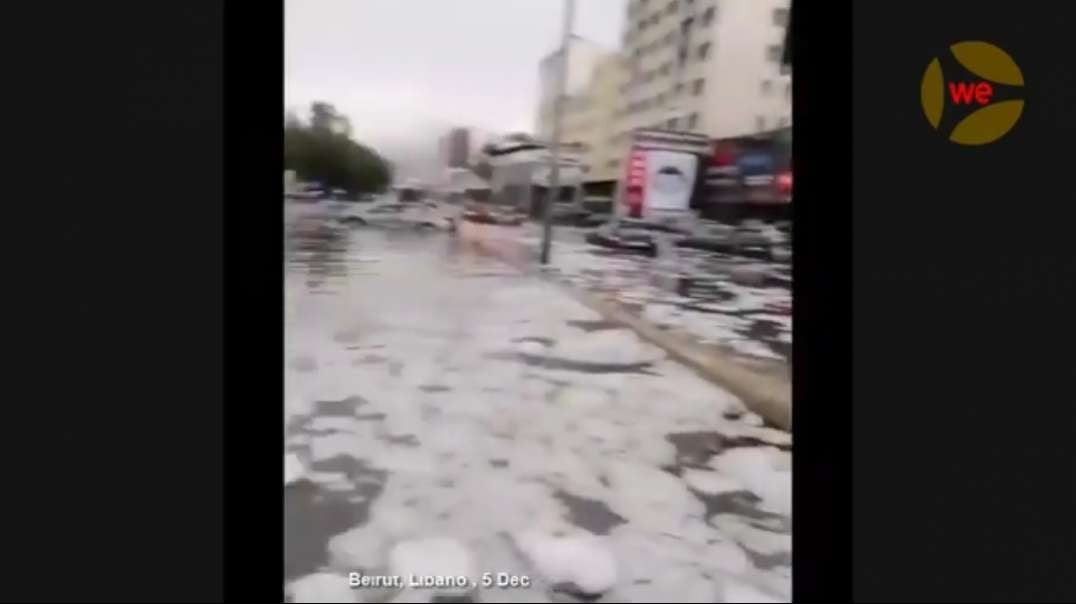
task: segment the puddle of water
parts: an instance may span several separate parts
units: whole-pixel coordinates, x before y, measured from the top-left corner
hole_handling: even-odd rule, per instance
[[[289,361],[289,366],[296,371],[306,373],[316,371],[318,367],[317,361],[313,357],[305,356],[298,356]]]
[[[486,355],[487,358],[502,360],[512,360],[521,362],[532,367],[537,367],[545,369],[573,371],[592,374],[627,373],[650,375],[658,375],[650,370],[654,362],[616,363],[600,363],[567,359],[558,357],[544,356],[520,352],[500,352]]]
[[[784,451],[791,451],[791,445],[770,443],[757,438],[746,436],[726,436],[716,432],[700,431],[667,434],[665,438],[676,448],[676,461],[675,466],[690,467],[710,470],[707,464],[712,457],[732,448],[761,446],[766,447],[775,447]],[[671,467],[668,471],[673,472]]]
[[[602,320],[568,320],[567,324],[580,329],[589,333],[597,331],[606,330],[620,329],[621,326],[613,322]]]
[[[558,490],[553,493],[554,497],[560,501],[568,508],[569,514],[568,521],[574,525],[578,526],[598,535],[607,535],[616,525],[627,523],[626,519],[611,511],[604,502],[573,495],[563,490]]]
[[[434,393],[451,391],[452,389],[446,386],[434,384],[432,385],[424,385],[420,386],[420,390],[424,392],[430,393]]]
[[[356,421],[382,421],[387,417],[386,413],[382,412],[373,412],[375,413],[361,414],[357,414],[355,417]]]
[[[284,500],[284,559],[285,583],[317,571],[328,563],[328,542],[332,537],[366,521],[369,515],[369,507],[382,490],[386,476],[385,472],[370,469],[354,458],[340,456],[316,462],[312,467],[317,472],[343,472],[356,488],[346,491],[330,490],[303,479],[285,487]]]
[[[547,348],[551,347],[556,343],[553,339],[545,337],[522,337],[513,339],[511,343],[528,343],[532,342],[537,343]]]
[[[409,434],[403,435],[388,435],[377,438],[392,445],[398,445],[408,447],[418,447],[420,444],[416,436]]]
[[[352,396],[338,401],[317,401],[315,404],[315,411],[314,415],[331,416],[354,416],[358,407],[368,402],[360,396]]]
[[[771,554],[763,554],[741,545],[741,549],[745,552],[756,568],[763,570],[767,570],[778,567],[786,567],[791,566],[791,552],[778,552]]]

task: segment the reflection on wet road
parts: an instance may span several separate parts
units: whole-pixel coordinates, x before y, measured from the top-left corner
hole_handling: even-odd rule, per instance
[[[790,435],[765,426],[733,396],[702,380],[626,330],[614,328],[553,285],[473,252],[465,242],[445,234],[341,228],[307,208],[288,209],[286,303],[286,446],[304,469],[286,488],[285,569],[292,601],[423,601],[451,597],[473,602],[587,600],[601,595],[605,601],[722,601],[726,598],[787,599],[790,593]],[[528,575],[534,582],[529,589],[468,588],[348,590],[348,572],[372,574],[446,573],[480,577],[484,572]]]

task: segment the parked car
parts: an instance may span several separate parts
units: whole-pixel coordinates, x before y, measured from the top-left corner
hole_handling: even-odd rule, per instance
[[[346,204],[349,206],[339,218],[340,223],[363,227],[431,229],[454,231],[456,226],[456,219],[451,210],[433,201],[421,201],[401,202],[390,197],[384,197],[374,202],[359,204]]]
[[[521,225],[526,219],[526,215],[510,206],[473,202],[465,205],[461,218],[469,222],[481,224],[491,224],[513,226]]]

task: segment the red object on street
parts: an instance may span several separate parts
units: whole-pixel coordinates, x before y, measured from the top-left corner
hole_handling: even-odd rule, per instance
[[[718,142],[715,146],[711,165],[715,167],[724,167],[735,166],[736,151],[731,143]]]
[[[646,183],[646,153],[634,147],[629,156],[625,201],[628,207],[628,216],[634,218],[641,218],[644,192]]]
[[[792,172],[782,172],[777,177],[777,186],[780,193],[785,194],[791,194],[792,190]]]

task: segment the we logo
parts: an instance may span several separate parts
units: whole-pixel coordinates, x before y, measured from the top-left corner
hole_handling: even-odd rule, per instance
[[[936,57],[928,64],[921,83],[921,103],[928,121],[933,128],[940,130],[945,114],[971,111],[954,125],[949,134],[949,141],[963,145],[983,145],[1001,138],[1015,125],[1023,111],[1024,101],[1017,98],[998,100],[997,95],[1002,91],[1008,96],[1014,96],[1013,91],[1022,89],[1024,82],[1021,70],[1007,53],[992,44],[979,41],[966,41],[953,44],[950,50],[957,63],[971,74],[972,79],[958,78],[946,81],[940,60]]]

